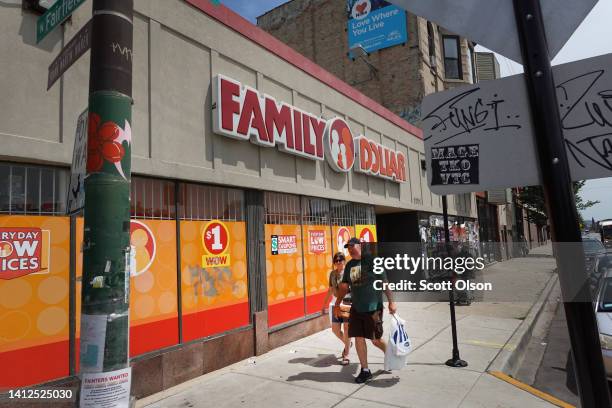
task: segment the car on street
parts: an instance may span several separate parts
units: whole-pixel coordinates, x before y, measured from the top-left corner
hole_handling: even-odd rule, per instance
[[[609,219],[605,220],[601,220],[599,223],[601,238],[602,242],[608,251],[612,251],[612,220]]]
[[[598,327],[599,329],[599,336],[607,379],[612,381],[612,269],[607,269],[601,280],[597,293],[595,308]]]
[[[585,256],[585,261],[586,271],[591,282],[591,288],[595,289],[604,273],[610,262],[610,259],[606,252],[606,249],[603,244],[599,240],[591,238],[584,238],[582,239]]]

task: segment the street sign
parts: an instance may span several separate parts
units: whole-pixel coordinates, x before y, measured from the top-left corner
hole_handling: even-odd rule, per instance
[[[573,180],[579,180],[599,178],[612,176],[612,54],[582,60],[553,67],[557,98],[571,174]]]
[[[89,20],[79,31],[61,51],[59,55],[54,60],[50,65],[48,69],[48,82],[47,89],[48,91],[51,87],[75,61],[79,59],[91,46],[91,25]]]
[[[472,86],[463,87],[427,96],[423,99],[422,118],[427,162],[429,166],[428,177],[432,192],[439,194],[453,194],[508,187],[536,185],[541,184],[535,142],[535,135],[529,111],[529,99],[523,73],[493,81],[485,81]],[[552,67],[572,180],[612,177],[612,68],[612,54],[602,56]]]
[[[79,6],[85,2],[85,0],[58,0],[41,16],[37,20],[36,34],[37,42],[38,43],[48,35],[54,28],[60,24],[76,10]]]
[[[77,60],[91,47],[91,24],[89,20],[59,53],[59,54],[48,67],[48,82],[47,89],[48,91],[51,87],[71,66]]]
[[[78,116],[72,162],[70,182],[68,192],[66,209],[68,214],[72,214],[81,210],[84,206],[84,180],[86,173],[87,147],[88,110],[85,110]]]
[[[485,81],[473,86],[461,87],[445,92],[433,94],[425,97],[422,105],[422,123],[428,167],[428,179],[432,192],[439,194],[461,193],[475,191],[484,191],[490,188],[497,188],[539,184],[538,171],[526,86],[522,74],[493,81]]]
[[[522,63],[521,51],[514,16],[513,2],[509,0],[389,0],[389,1],[419,16],[426,18],[452,32],[461,34],[476,42],[517,62]],[[551,60],[556,55],[597,2],[597,0],[573,0],[560,3],[558,0],[541,0],[541,4],[549,51]]]

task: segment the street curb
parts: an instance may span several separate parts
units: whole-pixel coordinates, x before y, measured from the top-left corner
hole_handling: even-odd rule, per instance
[[[550,278],[545,288],[530,309],[526,317],[517,328],[511,337],[490,364],[486,371],[491,372],[495,371],[504,373],[514,378],[520,366],[521,361],[529,345],[529,341],[531,337],[538,318],[544,308],[553,289],[558,280],[558,276],[555,272]]]

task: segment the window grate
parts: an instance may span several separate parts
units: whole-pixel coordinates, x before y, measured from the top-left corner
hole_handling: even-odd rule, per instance
[[[329,225],[330,221],[330,205],[329,200],[316,198],[302,197],[302,206],[303,223],[307,225]]]
[[[65,215],[65,204],[69,179],[69,172],[64,169],[41,166],[0,163],[0,214],[21,215]]]
[[[268,224],[300,224],[301,219],[300,198],[299,196],[279,193],[266,192],[264,197],[266,222]]]
[[[147,219],[175,219],[176,214],[175,195],[175,183],[171,181],[162,180],[139,177],[132,177],[131,185],[130,198],[131,214],[132,218]]]
[[[179,190],[178,204],[180,220],[204,220],[241,221],[245,221],[244,200],[244,194],[243,190],[222,187],[185,183],[179,183]]]

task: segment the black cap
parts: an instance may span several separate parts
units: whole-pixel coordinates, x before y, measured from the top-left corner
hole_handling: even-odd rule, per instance
[[[360,240],[354,237],[353,236],[344,246],[344,248],[348,248],[351,245],[359,244],[361,243]]]

